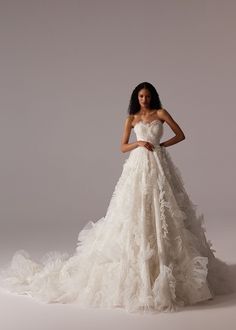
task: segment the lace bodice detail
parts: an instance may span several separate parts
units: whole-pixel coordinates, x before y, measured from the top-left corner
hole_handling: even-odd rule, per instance
[[[140,121],[136,123],[134,127],[134,131],[136,135],[137,140],[143,140],[147,141],[151,143],[155,146],[158,146],[160,142],[160,140],[163,134],[163,122],[158,119],[157,119],[150,122],[146,122]]]

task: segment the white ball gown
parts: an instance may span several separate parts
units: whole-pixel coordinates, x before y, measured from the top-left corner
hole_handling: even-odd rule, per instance
[[[233,291],[228,279],[228,264],[215,257],[211,242],[206,239],[203,215],[198,216],[194,205],[186,192],[181,174],[165,147],[159,145],[163,132],[163,121],[155,120],[151,122],[138,121],[134,128],[137,139],[151,142],[156,148],[152,151],[140,146],[133,149],[124,163],[122,172],[110,200],[105,216],[94,222],[89,220],[78,234],[78,242],[73,256],[56,252],[50,252],[44,256],[40,262],[35,262],[25,250],[17,250],[11,261],[1,271],[1,287],[11,292],[28,295],[42,302],[51,303],[73,303],[81,307],[122,308],[129,312],[143,311],[166,312],[174,312],[187,305],[210,299],[216,295]]]

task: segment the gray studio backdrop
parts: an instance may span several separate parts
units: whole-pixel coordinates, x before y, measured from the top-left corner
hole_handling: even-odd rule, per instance
[[[187,139],[168,148],[176,164],[180,169],[188,191],[200,212],[204,213],[210,236],[230,230],[235,220],[235,69],[236,46],[235,37],[235,1],[202,0],[124,1],[94,0],[22,1],[0,0],[0,30],[1,64],[0,86],[1,90],[0,105],[0,217],[1,225],[0,236],[2,261],[7,260],[15,250],[23,248],[35,254],[41,255],[49,250],[74,251],[79,230],[90,220],[95,221],[104,216],[112,193],[122,170],[123,161],[130,155],[120,153],[120,142],[130,96],[134,86],[143,81],[149,81],[156,87],[164,106],[183,129]],[[174,135],[165,123],[165,133],[162,141]],[[131,141],[136,138],[132,132]]]

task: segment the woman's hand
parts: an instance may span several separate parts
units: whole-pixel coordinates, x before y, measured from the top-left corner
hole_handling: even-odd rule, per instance
[[[138,146],[141,146],[146,148],[151,151],[153,151],[154,147],[155,148],[153,144],[147,141],[144,141],[141,140],[137,141]]]

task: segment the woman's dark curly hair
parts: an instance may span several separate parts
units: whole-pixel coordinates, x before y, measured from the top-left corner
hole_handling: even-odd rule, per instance
[[[150,83],[146,82],[143,82],[136,86],[131,95],[130,101],[128,109],[128,113],[129,115],[133,115],[138,112],[140,111],[140,106],[138,98],[138,94],[140,90],[144,88],[148,90],[149,90],[150,94],[151,94],[150,107],[152,109],[158,109],[162,108],[162,105],[158,94],[154,86]]]

